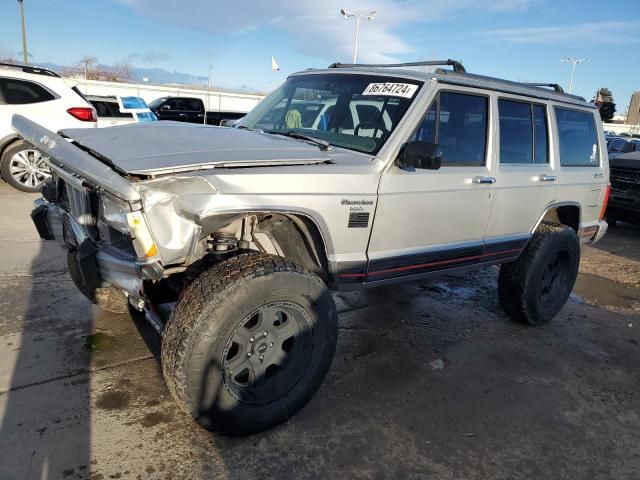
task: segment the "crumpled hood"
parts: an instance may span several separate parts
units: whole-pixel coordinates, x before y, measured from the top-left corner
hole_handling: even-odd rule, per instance
[[[217,127],[170,121],[159,121],[96,129],[64,129],[59,133],[103,158],[120,171],[131,174],[152,175],[219,167],[238,167],[317,164],[331,162],[331,152],[320,150],[316,145],[280,136],[234,128]]]

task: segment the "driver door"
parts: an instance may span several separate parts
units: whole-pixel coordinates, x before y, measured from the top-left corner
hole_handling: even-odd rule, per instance
[[[367,281],[374,282],[409,276],[417,276],[443,269],[461,267],[486,261],[484,253],[484,238],[494,199],[494,179],[491,172],[494,153],[490,117],[490,100],[488,95],[468,88],[449,87],[438,91],[421,124],[410,139],[438,144],[442,152],[442,164],[439,170],[402,169],[395,163],[385,172],[380,181],[378,202],[368,252],[369,261]],[[497,258],[501,253],[493,253],[490,259]]]

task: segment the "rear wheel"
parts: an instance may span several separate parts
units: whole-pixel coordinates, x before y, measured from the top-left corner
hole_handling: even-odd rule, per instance
[[[13,187],[24,192],[37,192],[41,184],[52,175],[45,161],[45,156],[40,152],[22,141],[17,141],[5,150],[0,161],[0,171],[4,180]]]
[[[314,274],[291,262],[275,256],[258,254],[243,254],[220,263],[205,272],[188,287],[167,324],[162,343],[162,367],[165,380],[176,401],[203,426],[230,435],[242,435],[257,432],[279,424],[303,407],[319,387],[331,363],[337,341],[337,315],[333,300],[324,283]]]
[[[576,233],[567,226],[543,222],[539,227],[523,253],[517,261],[501,266],[498,282],[500,303],[504,309],[513,319],[530,324],[536,324],[548,322],[559,312],[566,302],[573,288],[578,272],[580,257],[580,246]]]

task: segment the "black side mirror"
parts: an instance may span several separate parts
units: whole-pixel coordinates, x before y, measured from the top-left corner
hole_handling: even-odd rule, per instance
[[[622,146],[621,151],[622,153],[626,153],[633,152],[635,147],[633,143],[629,142],[627,142]]]
[[[398,156],[398,164],[400,168],[426,169],[437,170],[441,168],[441,159],[442,153],[439,146],[436,144],[418,141],[414,141],[406,143]]]

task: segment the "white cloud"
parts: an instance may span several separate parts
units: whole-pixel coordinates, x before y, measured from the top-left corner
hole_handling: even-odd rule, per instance
[[[640,42],[640,21],[609,21],[607,22],[600,22],[544,27],[537,27],[502,29],[485,32],[490,36],[516,43],[539,44],[547,44],[561,42],[600,43],[619,44]]]
[[[470,10],[483,11],[512,11],[526,8],[532,0],[493,0],[488,6],[474,0],[382,0],[270,0],[237,0],[229,2],[220,2],[208,0],[192,0],[187,4],[170,0],[119,0],[145,16],[183,27],[229,35],[242,35],[265,25],[274,26],[288,33],[291,37],[293,47],[302,54],[343,61],[349,59],[352,51],[354,31],[353,19],[348,22],[339,14],[340,8],[347,8],[353,11],[377,9],[378,14],[372,23],[363,19],[359,39],[359,60],[367,62],[396,61],[396,56],[412,52],[414,47],[402,37],[401,32],[409,24],[434,20],[463,13],[467,14]]]

